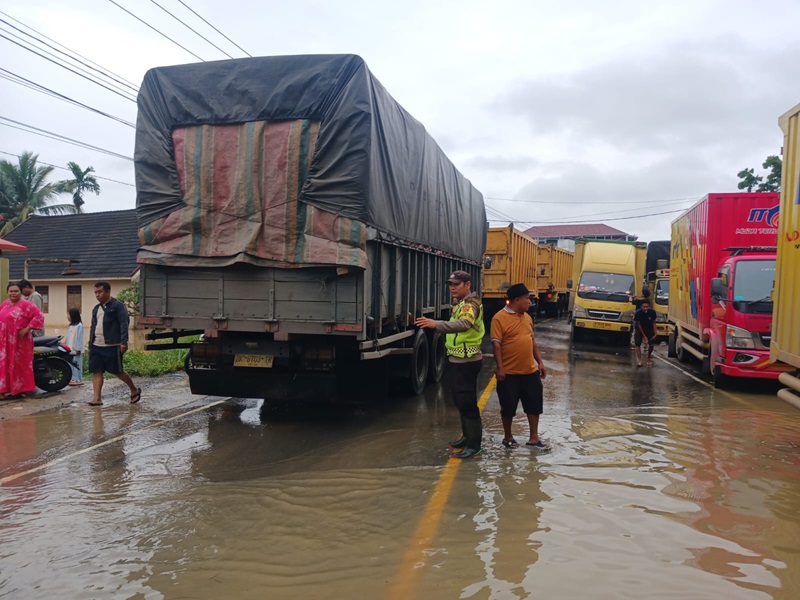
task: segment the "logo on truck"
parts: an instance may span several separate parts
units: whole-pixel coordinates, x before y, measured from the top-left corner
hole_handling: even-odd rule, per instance
[[[751,208],[747,221],[749,223],[762,223],[768,226],[777,228],[778,224],[780,204],[770,208]]]

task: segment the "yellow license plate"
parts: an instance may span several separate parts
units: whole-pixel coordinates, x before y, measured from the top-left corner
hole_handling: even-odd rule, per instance
[[[241,367],[270,368],[273,366],[274,355],[258,355],[236,354],[234,360],[234,367]]]
[[[611,323],[599,322],[594,323],[594,328],[599,329],[610,329],[615,328],[615,325]]]

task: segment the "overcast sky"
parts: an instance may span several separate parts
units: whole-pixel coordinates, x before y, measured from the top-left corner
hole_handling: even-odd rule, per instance
[[[136,122],[136,104],[129,99],[150,67],[199,61],[223,59],[225,55],[159,8],[159,4],[235,58],[245,54],[190,12],[189,6],[251,55],[350,53],[359,54],[390,93],[425,126],[464,175],[485,195],[488,217],[497,225],[513,219],[520,228],[556,222],[602,222],[637,236],[643,241],[669,238],[669,223],[706,192],[736,191],[736,173],[744,167],[760,168],[767,155],[780,153],[782,138],[776,118],[800,101],[800,45],[796,33],[800,18],[799,1],[673,0],[669,2],[572,0],[569,4],[537,1],[408,0],[401,2],[342,0],[335,2],[290,1],[130,0],[0,1],[0,118],[0,157],[11,160],[26,149],[39,154],[40,161],[64,167],[69,160],[95,168],[103,189],[100,197],[88,196],[87,211],[117,210],[136,206],[132,161],[10,128],[11,120],[131,158],[135,132],[130,126],[8,81],[19,76],[127,122]],[[131,83],[121,85],[122,96],[102,88],[13,43],[31,39],[13,27],[37,36],[45,35]],[[187,50],[161,36],[120,7],[166,34]],[[55,178],[67,178],[68,172],[57,168]]]

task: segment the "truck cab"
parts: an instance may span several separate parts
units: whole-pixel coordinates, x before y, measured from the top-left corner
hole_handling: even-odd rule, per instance
[[[725,384],[727,377],[776,378],[775,365],[770,365],[769,358],[773,306],[772,292],[776,269],[775,247],[730,248],[731,255],[719,266],[717,276],[711,280],[711,297],[713,305],[708,333],[710,341],[709,367],[716,385]]]
[[[575,288],[575,294],[570,299],[572,306],[572,339],[576,342],[581,341],[587,331],[618,333],[621,341],[627,342],[632,327],[634,307],[630,299],[644,275],[645,244],[636,242],[597,241],[578,240],[576,244],[573,277],[567,285]]]
[[[669,268],[661,268],[648,274],[647,280],[648,286],[651,291],[652,307],[656,312],[657,316],[656,324],[657,336],[660,339],[666,339],[670,330],[668,319],[669,289]]]

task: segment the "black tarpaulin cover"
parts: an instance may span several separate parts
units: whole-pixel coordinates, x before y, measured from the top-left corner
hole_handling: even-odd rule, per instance
[[[425,245],[477,263],[485,253],[486,221],[482,195],[456,169],[422,125],[408,114],[383,88],[360,57],[352,55],[307,55],[239,59],[151,69],[145,76],[139,92],[135,153],[138,219],[142,228],[187,205],[181,191],[176,165],[172,133],[177,128],[199,125],[227,125],[261,121],[289,121],[303,119],[320,123],[306,178],[299,192],[299,202],[375,227],[381,238]]]

